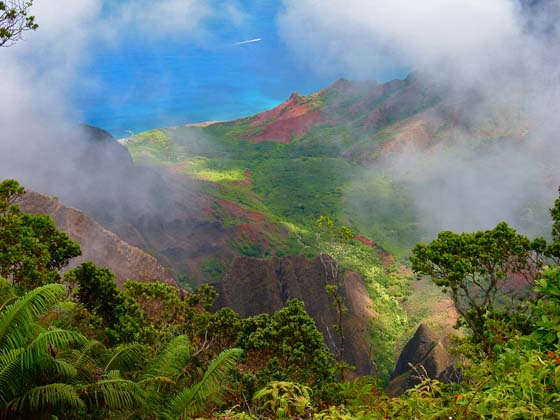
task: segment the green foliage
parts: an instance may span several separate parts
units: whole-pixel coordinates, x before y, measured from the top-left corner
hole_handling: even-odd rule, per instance
[[[6,180],[0,183],[0,276],[4,277],[13,283],[29,289],[42,285],[56,282],[60,279],[59,270],[68,264],[70,259],[81,254],[78,244],[70,239],[66,234],[59,231],[50,217],[45,215],[33,215],[22,212],[16,202],[26,191],[14,180]]]
[[[214,258],[209,258],[203,263],[202,270],[206,275],[211,282],[216,283],[222,280],[222,279],[225,274],[225,269],[222,263],[218,259]]]
[[[379,255],[375,250],[357,241],[351,241],[343,243],[335,241],[323,240],[320,245],[323,251],[333,257],[342,270],[348,270],[360,273],[364,280],[369,293],[375,305],[375,310],[378,314],[372,322],[370,327],[372,356],[376,365],[376,375],[382,383],[389,381],[395,363],[395,345],[397,340],[407,332],[408,324],[408,317],[401,304],[401,297],[409,292],[408,276],[399,275],[399,270],[388,270],[382,267]]]
[[[543,248],[541,240],[532,243],[528,238],[519,234],[503,221],[492,230],[458,234],[451,232],[441,232],[436,240],[429,244],[418,244],[413,250],[413,255],[410,259],[414,270],[418,276],[428,275],[435,284],[450,292],[455,305],[463,320],[470,329],[485,351],[489,351],[489,342],[485,331],[488,326],[487,320],[489,316],[495,316],[499,310],[509,312],[508,307],[498,307],[498,299],[507,293],[506,283],[515,275],[526,280],[527,288],[531,286],[538,275],[541,264],[541,260],[537,252],[542,252]]]
[[[535,329],[533,333],[537,342],[541,343],[548,348],[553,348],[560,349],[560,267],[556,267],[545,270],[543,277],[536,282],[535,291],[539,294],[539,298],[535,304],[537,320],[535,322]]]
[[[252,241],[248,238],[243,238],[243,241],[236,241],[232,242],[232,247],[238,251],[242,255],[249,257],[256,257],[256,258],[265,256],[261,247],[261,246]]]
[[[349,413],[342,407],[332,406],[328,408],[321,411],[313,415],[313,420],[352,420],[356,418]]]
[[[310,399],[311,390],[308,386],[286,381],[275,381],[270,383],[255,393],[253,400],[257,402],[260,408],[263,412],[272,414],[278,419],[282,419],[300,417],[311,407],[311,397]]]
[[[171,418],[187,419],[198,413],[210,404],[220,404],[223,400],[226,390],[224,383],[230,371],[233,370],[237,362],[243,353],[242,349],[229,349],[218,355],[210,364],[201,379],[196,383],[190,387],[184,389],[172,398],[169,404],[167,415]]]
[[[552,242],[547,247],[546,252],[547,256],[551,257],[555,259],[556,263],[560,263],[560,195],[555,201],[553,206],[550,210],[550,214],[552,218],[553,222],[551,232]],[[560,188],[559,190],[559,196],[560,194]]]
[[[355,234],[349,226],[337,226],[334,220],[330,216],[321,215],[316,222],[320,230],[331,240],[335,240],[337,239],[343,242],[347,242],[355,237]]]
[[[3,308],[0,317],[0,348],[5,349],[22,347],[29,339],[29,335],[33,333],[35,320],[46,313],[50,307],[54,305],[65,293],[65,287],[61,285],[48,285],[33,290],[28,293],[11,304]]]
[[[0,1],[0,47],[9,47],[22,38],[24,32],[37,29],[38,25],[35,21],[35,17],[29,14],[29,10],[33,3],[33,0],[7,0],[3,1]]]
[[[86,310],[100,317],[103,321],[106,333],[111,342],[116,343],[150,340],[153,334],[145,314],[135,300],[123,292],[119,291],[114,280],[114,276],[108,269],[96,267],[92,262],[86,262],[66,273],[65,280],[78,286],[76,297]]]
[[[143,314],[145,314],[159,340],[167,340],[178,333],[177,324],[185,320],[185,302],[179,296],[179,290],[175,287],[171,285],[157,282],[146,283],[140,282],[136,282],[128,280],[124,284],[125,294],[134,300],[133,307],[136,303]]]
[[[326,346],[322,335],[317,329],[314,321],[306,312],[302,301],[292,299],[284,308],[271,315],[263,314],[243,320],[240,341],[239,345],[246,350],[249,363],[257,370],[257,375],[261,385],[273,380],[291,381],[309,385],[315,387],[320,387],[333,381],[333,374],[334,370],[332,356]]]
[[[1,309],[0,314],[0,418],[17,418],[22,411],[35,416],[45,410],[53,410],[68,407],[79,408],[84,406],[75,389],[66,384],[57,382],[76,375],[78,371],[57,357],[57,353],[76,345],[83,345],[88,341],[78,333],[58,329],[44,330],[37,322],[65,293],[65,287],[61,285],[47,285],[35,289],[21,297],[13,303]]]
[[[336,216],[340,210],[344,182],[348,180],[352,173],[352,166],[342,160],[319,158],[299,158],[295,159],[268,160],[260,162],[253,168],[254,182],[254,191],[261,197],[264,204],[275,211],[277,215],[296,223],[311,224],[322,215]]]
[[[421,238],[422,231],[419,223],[420,218],[411,202],[412,191],[410,186],[394,179],[389,174],[371,169],[361,169],[345,187],[344,202],[344,209],[346,217],[358,231],[369,237],[374,239],[385,249],[400,257],[408,255],[411,249]],[[368,148],[371,142],[368,138]]]

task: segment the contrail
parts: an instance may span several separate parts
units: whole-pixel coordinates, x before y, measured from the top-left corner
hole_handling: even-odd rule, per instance
[[[248,40],[245,41],[237,42],[233,44],[234,46],[246,44],[258,42],[262,41],[262,38],[257,38]]]

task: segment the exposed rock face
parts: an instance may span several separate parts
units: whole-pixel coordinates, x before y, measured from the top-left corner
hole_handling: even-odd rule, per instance
[[[217,286],[219,294],[215,308],[229,306],[243,316],[250,316],[262,313],[271,313],[280,309],[291,299],[301,299],[305,304],[306,310],[315,321],[319,329],[325,337],[325,341],[333,353],[337,355],[340,340],[339,335],[332,329],[338,320],[338,313],[333,304],[333,299],[325,291],[326,279],[324,267],[319,258],[311,259],[297,257],[260,259],[244,257],[239,257],[234,262],[223,282]],[[372,309],[373,304],[360,276],[350,272],[345,275],[339,283],[339,290],[349,311],[343,315],[342,329],[345,341],[343,355],[343,360],[357,367],[357,374],[373,374],[369,342],[369,324],[375,313]]]
[[[452,359],[447,351],[446,347],[440,338],[424,324],[421,324],[410,341],[404,347],[399,357],[395,370],[392,375],[393,379],[387,389],[388,394],[392,396],[401,395],[405,390],[414,386],[420,382],[419,375],[426,375],[430,378],[438,378],[452,363]],[[411,364],[415,369],[411,368]]]
[[[81,246],[82,256],[72,260],[68,268],[74,267],[85,261],[93,261],[96,265],[108,268],[115,274],[116,281],[120,286],[126,280],[172,282],[165,270],[154,257],[135,247],[125,242],[112,232],[104,228],[80,211],[63,205],[56,199],[33,192],[27,192],[19,203],[23,211],[34,214],[47,214],[53,218],[58,229],[65,232]]]

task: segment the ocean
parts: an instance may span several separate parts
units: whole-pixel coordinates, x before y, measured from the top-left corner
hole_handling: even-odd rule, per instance
[[[229,120],[254,114],[271,108],[286,100],[294,91],[304,95],[320,90],[342,77],[352,78],[344,74],[321,75],[313,71],[313,63],[301,63],[295,58],[279,36],[276,21],[283,2],[276,0],[235,0],[245,17],[236,25],[224,18],[214,19],[205,25],[205,36],[201,37],[186,35],[182,38],[151,40],[139,35],[135,28],[118,28],[118,41],[116,46],[102,43],[92,46],[87,54],[90,58],[81,70],[71,98],[71,105],[82,116],[83,122],[105,129],[118,138],[155,128],[214,120]],[[406,75],[402,70],[383,75],[380,81]],[[215,2],[225,8],[230,5],[229,0]]]
[[[209,27],[210,37],[201,42],[194,42],[190,39],[149,42],[134,37],[123,28],[122,41],[117,48],[97,47],[89,53],[92,58],[82,70],[72,98],[72,104],[83,116],[84,122],[107,130],[118,138],[154,128],[213,120],[228,120],[254,114],[275,106],[285,100],[295,91],[306,94],[319,90],[334,81],[332,77],[320,77],[313,74],[294,60],[277,35],[275,18],[280,2],[268,0],[244,2],[244,9],[250,16],[243,25],[234,27],[215,22]],[[240,42],[256,39],[261,40],[247,43]]]

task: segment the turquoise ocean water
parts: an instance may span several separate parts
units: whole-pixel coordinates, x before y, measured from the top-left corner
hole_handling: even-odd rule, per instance
[[[226,20],[215,19],[205,26],[209,35],[202,40],[194,40],[190,37],[151,41],[137,34],[133,28],[119,28],[119,47],[109,48],[105,45],[93,46],[89,54],[91,59],[81,72],[78,83],[73,90],[72,105],[82,116],[83,122],[106,129],[118,138],[150,129],[211,120],[229,120],[253,114],[269,109],[287,99],[291,93],[309,94],[325,87],[340,77],[352,77],[344,74],[318,75],[311,71],[309,63],[297,62],[278,36],[276,18],[283,4],[280,0],[234,0],[246,17],[241,24],[234,25]],[[224,7],[232,4],[225,0],[215,0]],[[239,43],[260,38],[260,42]],[[385,80],[396,75],[387,75]]]
[[[149,129],[210,120],[227,120],[253,114],[271,108],[286,99],[295,91],[305,94],[321,89],[333,81],[332,77],[318,77],[294,61],[277,34],[275,19],[280,2],[267,0],[243,2],[243,7],[248,16],[244,24],[236,27],[217,21],[210,24],[211,38],[194,44],[191,39],[151,42],[135,38],[133,31],[121,30],[122,40],[118,48],[93,48],[91,62],[82,70],[80,85],[74,89],[73,106],[80,111],[86,123],[106,129],[118,138]],[[237,43],[258,38],[262,41],[238,45]]]

